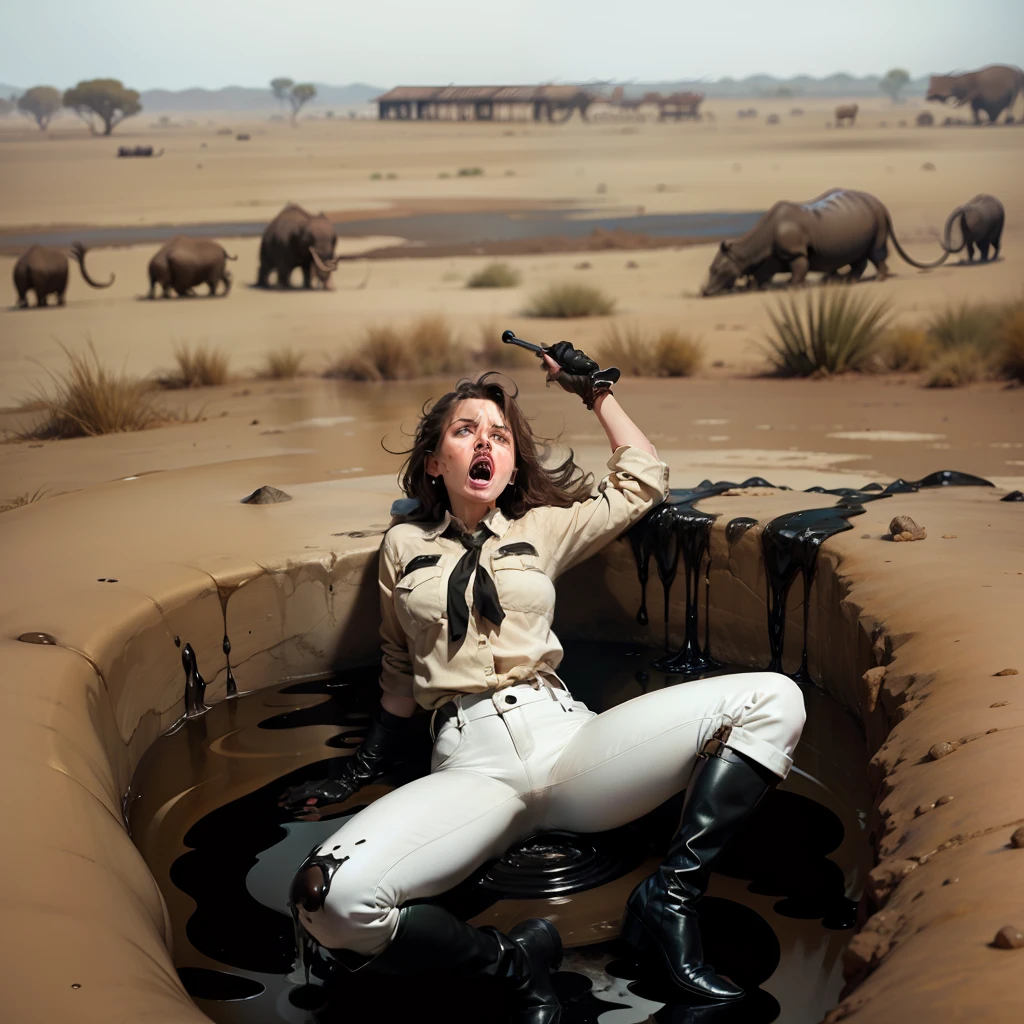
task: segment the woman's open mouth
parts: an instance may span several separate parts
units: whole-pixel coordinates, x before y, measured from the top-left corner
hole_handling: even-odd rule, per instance
[[[470,467],[469,474],[469,483],[471,487],[483,489],[488,486],[493,476],[494,467],[490,456],[482,454],[475,457]]]

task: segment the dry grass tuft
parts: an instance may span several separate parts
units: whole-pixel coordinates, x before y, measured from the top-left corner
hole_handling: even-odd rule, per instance
[[[12,498],[5,502],[0,503],[0,513],[8,511],[34,503],[42,499],[47,494],[47,489],[38,489],[32,494],[26,493]]]
[[[996,354],[998,368],[1003,376],[1019,381],[1024,382],[1024,301],[1008,314],[1000,329],[1000,344]]]
[[[400,380],[462,372],[470,366],[472,356],[461,347],[446,320],[440,316],[427,316],[419,319],[403,331],[389,325],[368,328],[360,345],[352,352],[344,355],[326,371],[325,376],[360,381]]]
[[[610,315],[615,309],[615,301],[593,286],[568,282],[553,284],[533,296],[524,314],[531,317],[548,318],[573,318]]]
[[[677,330],[665,330],[653,336],[647,336],[637,327],[624,328],[614,324],[607,332],[595,351],[595,357],[602,366],[617,365],[626,375],[650,377],[689,377],[700,368],[704,357],[704,348],[700,342]]]
[[[875,362],[880,369],[897,372],[913,372],[925,369],[935,356],[935,345],[925,329],[905,326],[900,326],[892,329],[882,336],[875,351]]]
[[[264,379],[279,380],[289,380],[295,378],[299,373],[305,356],[289,346],[283,346],[266,354],[264,365],[258,376]]]
[[[223,385],[228,381],[228,371],[229,355],[210,346],[196,345],[194,349],[185,344],[175,346],[174,356],[177,366],[176,370],[156,377],[157,384],[164,389],[179,389]]]
[[[939,354],[930,365],[925,383],[926,387],[956,387],[972,383],[988,376],[990,367],[988,361],[982,353],[972,345],[966,344],[953,347]]]
[[[142,430],[167,421],[167,415],[153,407],[151,396],[152,383],[107,369],[100,362],[91,342],[88,354],[71,352],[61,344],[69,365],[63,373],[48,371],[54,388],[52,395],[42,387],[32,397],[44,414],[40,423],[19,435],[24,438],[44,439],[69,438]]]
[[[468,279],[467,288],[507,288],[519,286],[521,280],[521,276],[518,270],[506,263],[498,262],[489,264]]]
[[[950,306],[936,314],[928,321],[927,328],[929,336],[940,350],[970,346],[980,353],[990,353],[996,348],[999,328],[1008,311],[1008,306],[1000,303],[971,303],[965,302],[957,306]]]
[[[808,376],[822,372],[836,374],[864,368],[885,330],[889,307],[886,302],[872,303],[863,296],[856,295],[845,283],[817,288],[800,296],[792,295],[780,300],[775,309],[768,311],[774,331],[765,338],[765,350],[777,373],[784,376]]]

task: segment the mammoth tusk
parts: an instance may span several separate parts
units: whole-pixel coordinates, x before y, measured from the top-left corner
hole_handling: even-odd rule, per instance
[[[336,269],[336,260],[331,260],[325,263],[316,251],[314,247],[310,246],[309,250],[313,260],[318,270],[322,273],[330,274]]]

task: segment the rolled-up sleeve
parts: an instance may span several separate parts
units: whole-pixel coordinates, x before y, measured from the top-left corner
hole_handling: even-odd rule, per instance
[[[395,562],[385,539],[380,548],[378,581],[380,590],[382,657],[380,684],[383,691],[399,697],[413,697],[413,683],[412,660],[408,649],[406,636],[396,616],[393,595],[397,574]]]
[[[549,508],[544,510],[549,539],[554,551],[549,573],[556,576],[591,556],[637,521],[652,508],[666,498],[669,492],[669,467],[656,456],[634,446],[621,446],[612,453],[607,465],[611,472],[599,483],[597,496],[563,509]]]

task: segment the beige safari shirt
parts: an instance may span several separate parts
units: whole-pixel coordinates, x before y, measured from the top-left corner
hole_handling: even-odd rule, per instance
[[[554,580],[564,571],[585,560],[627,529],[668,494],[668,466],[653,455],[631,446],[620,446],[607,462],[611,473],[600,482],[597,495],[566,508],[541,506],[512,521],[495,508],[480,521],[491,533],[482,546],[480,560],[493,578],[505,616],[500,628],[478,615],[472,604],[473,578],[468,585],[469,620],[466,637],[454,645],[447,641],[447,579],[466,551],[457,537],[443,536],[454,518],[449,513],[437,524],[401,523],[386,533],[380,552],[379,572],[382,618],[382,690],[401,697],[414,697],[421,707],[434,710],[459,693],[476,693],[555,673],[564,652],[551,628],[555,604]],[[409,564],[420,555],[437,556],[421,560],[418,568]]]

